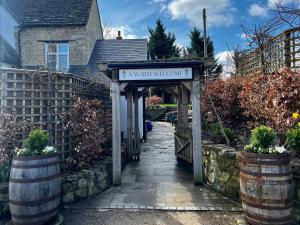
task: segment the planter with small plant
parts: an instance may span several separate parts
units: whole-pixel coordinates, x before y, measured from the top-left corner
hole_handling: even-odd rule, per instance
[[[290,155],[284,146],[277,146],[278,140],[276,133],[269,127],[263,125],[252,130],[251,135],[250,142],[240,154],[240,183],[241,197],[246,221],[250,224],[277,225],[291,224],[291,217],[293,205],[293,183],[292,170],[290,164]]]
[[[287,146],[294,156],[292,161],[294,184],[295,188],[294,205],[293,217],[296,222],[300,223],[300,118],[299,113],[295,112],[292,117],[293,117],[293,119],[294,127],[288,130],[286,137],[286,144]]]
[[[11,169],[9,185],[9,201],[12,219],[13,224],[45,224],[57,215],[59,209],[61,196],[61,183],[59,158],[55,148],[51,146],[47,146],[49,137],[48,133],[40,129],[36,129],[31,131],[26,140],[24,141],[22,149],[17,150],[16,155],[13,159]]]

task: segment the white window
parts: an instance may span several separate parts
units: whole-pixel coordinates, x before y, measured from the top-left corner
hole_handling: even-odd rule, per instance
[[[46,43],[45,46],[45,52],[46,64],[49,69],[63,72],[68,72],[69,68],[69,43]]]

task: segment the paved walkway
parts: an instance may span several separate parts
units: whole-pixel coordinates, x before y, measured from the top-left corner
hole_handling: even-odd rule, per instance
[[[118,187],[112,187],[98,196],[81,201],[71,205],[70,208],[77,209],[150,209],[173,210],[214,210],[237,211],[241,210],[240,205],[221,195],[211,190],[204,186],[195,186],[193,183],[193,176],[192,172],[177,164],[176,158],[174,154],[174,129],[170,124],[161,122],[154,123],[153,131],[149,133],[147,143],[142,144],[140,162],[133,162],[127,165],[122,175],[122,185]]]

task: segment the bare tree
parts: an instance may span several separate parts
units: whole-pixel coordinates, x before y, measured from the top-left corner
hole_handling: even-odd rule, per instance
[[[267,23],[266,24],[260,25],[256,25],[251,29],[247,28],[243,25],[241,25],[244,33],[251,49],[255,50],[254,54],[258,54],[261,70],[263,73],[267,73],[268,61],[267,62],[268,55],[271,51],[273,39],[274,25],[272,26],[271,24]]]
[[[116,35],[116,31],[113,29],[111,24],[109,20],[107,20],[102,23],[103,38],[106,39],[115,39]]]
[[[227,57],[227,60],[232,67],[232,70],[231,75],[240,75],[241,66],[240,66],[244,57],[245,57],[247,51],[243,50],[239,44],[230,43],[226,43],[228,50],[229,53]]]
[[[295,2],[288,6],[284,5],[280,2],[275,4],[275,9],[272,10],[276,13],[276,17],[283,23],[286,24],[292,28],[294,28],[299,27],[300,23],[300,8],[297,8],[297,6]]]

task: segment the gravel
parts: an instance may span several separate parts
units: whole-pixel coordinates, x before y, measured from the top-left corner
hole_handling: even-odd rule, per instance
[[[242,216],[242,213],[230,212],[187,212],[165,211],[157,211],[151,210],[147,211],[109,210],[105,211],[83,210],[65,210],[62,212],[64,217],[65,225],[237,225],[236,220]]]

